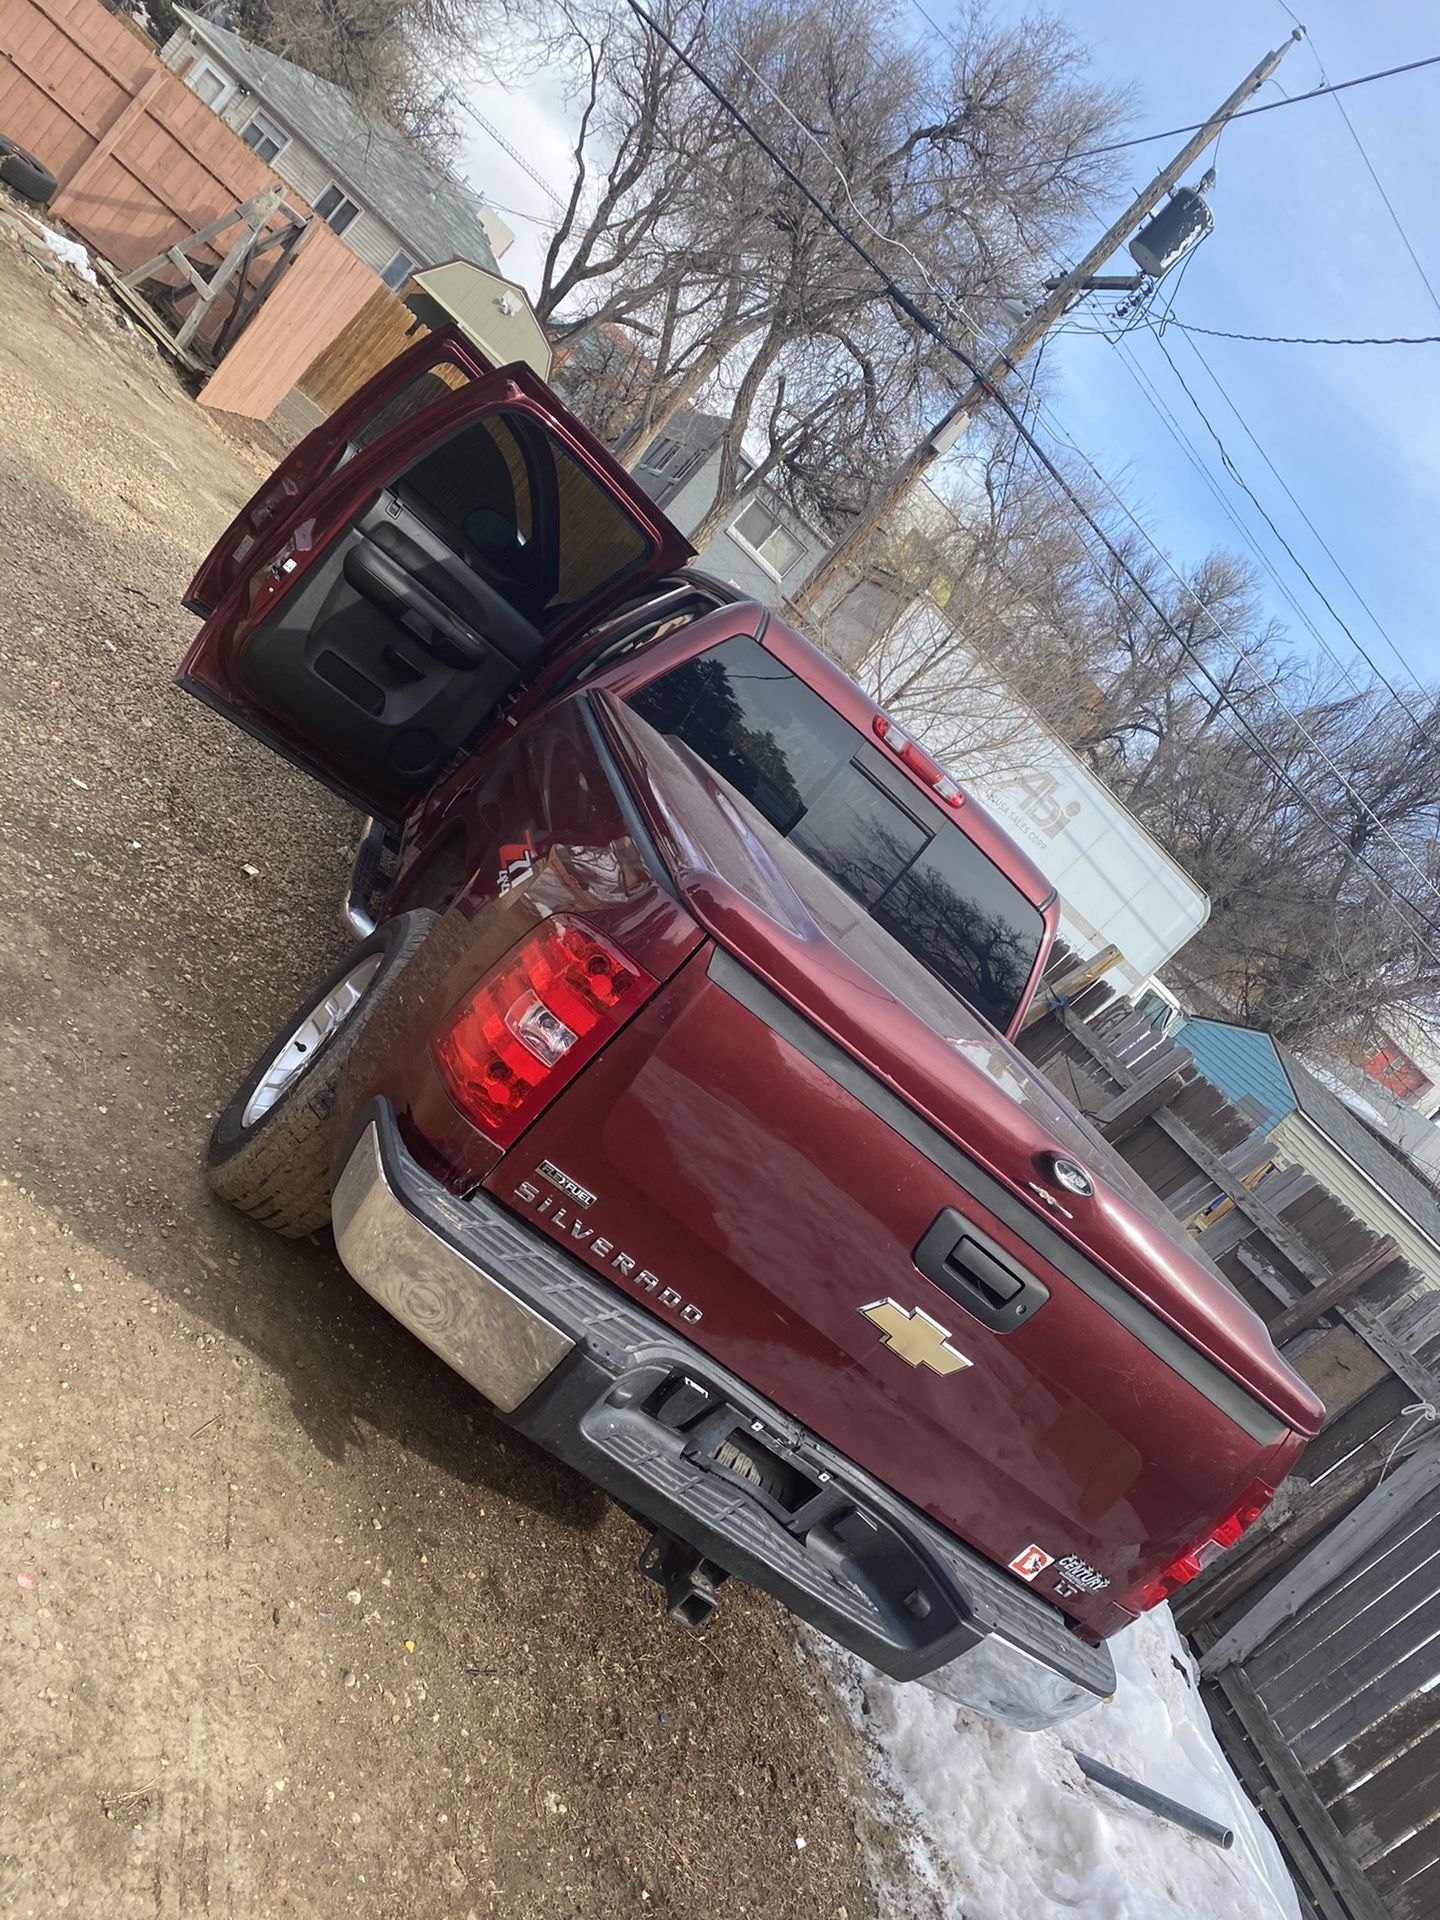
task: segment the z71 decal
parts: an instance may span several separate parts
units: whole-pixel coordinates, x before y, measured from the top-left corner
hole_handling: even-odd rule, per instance
[[[502,844],[499,850],[499,866],[497,889],[501,896],[530,878],[535,862],[535,847],[528,831],[521,843]]]

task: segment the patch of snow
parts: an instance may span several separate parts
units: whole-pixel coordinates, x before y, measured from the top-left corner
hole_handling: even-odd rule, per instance
[[[1299,1920],[1298,1900],[1275,1841],[1225,1761],[1198,1695],[1194,1666],[1166,1608],[1158,1608],[1110,1643],[1118,1675],[1114,1699],[1048,1733],[1020,1734],[946,1701],[919,1685],[892,1682],[852,1656],[827,1648],[825,1661],[868,1750],[879,1812],[898,1802],[912,1822],[911,1854],[919,1874],[948,1920],[1030,1920],[1054,1912],[1088,1920]],[[1069,1749],[1079,1749],[1235,1831],[1234,1846],[1226,1852],[1087,1782]],[[893,1913],[906,1911],[901,1890],[893,1889]]]
[[[89,285],[99,287],[98,279],[90,264],[88,251],[84,246],[41,224],[40,234],[47,249],[60,260],[71,267]]]

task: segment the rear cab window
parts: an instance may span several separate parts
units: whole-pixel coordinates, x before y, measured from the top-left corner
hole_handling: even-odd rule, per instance
[[[797,849],[863,907],[876,923],[998,1030],[1008,1029],[1027,986],[1044,936],[1043,914],[957,824],[945,818],[895,765],[808,685],[752,639],[735,637],[675,667],[630,697],[629,705],[650,727],[688,747]]]

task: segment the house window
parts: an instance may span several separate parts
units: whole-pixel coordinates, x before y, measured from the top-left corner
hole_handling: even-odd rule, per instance
[[[752,501],[729,527],[729,535],[780,579],[803,557],[804,545],[783,527],[778,517],[759,501]]]
[[[393,291],[398,291],[416,269],[419,263],[401,249],[394,257],[384,271],[381,277],[385,286]]]
[[[272,162],[289,143],[289,137],[278,125],[262,112],[257,111],[252,115],[241,136],[244,142],[267,164]]]
[[[226,72],[203,56],[192,65],[185,77],[186,84],[204,104],[219,113],[236,91],[236,84]]]
[[[683,440],[675,437],[662,437],[645,456],[643,464],[649,471],[665,474],[677,480],[683,480],[698,464],[702,450],[694,449]]]
[[[337,184],[333,183],[324,190],[315,203],[315,212],[338,234],[343,234],[358,216],[360,208],[348,198]]]

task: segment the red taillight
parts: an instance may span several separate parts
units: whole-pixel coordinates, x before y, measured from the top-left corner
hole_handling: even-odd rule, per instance
[[[499,1145],[508,1146],[558,1091],[654,991],[658,983],[617,948],[578,919],[554,915],[535,928],[451,1012],[431,1043],[432,1054],[449,1095],[462,1112]]]
[[[889,749],[947,804],[957,808],[965,802],[963,791],[938,762],[918,745],[909,734],[885,714],[876,714],[873,723],[874,731]]]
[[[1201,1539],[1173,1560],[1166,1568],[1136,1589],[1131,1597],[1139,1611],[1146,1611],[1169,1598],[1174,1591],[1196,1578],[1221,1552],[1235,1544],[1244,1532],[1265,1510],[1274,1498],[1274,1490],[1258,1480],[1248,1488],[1239,1502],[1216,1522]]]

